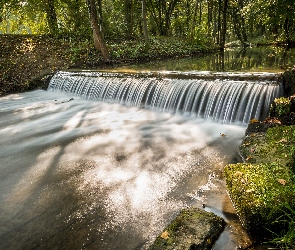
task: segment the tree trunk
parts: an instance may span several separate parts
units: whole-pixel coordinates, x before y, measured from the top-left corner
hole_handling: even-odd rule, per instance
[[[218,0],[218,11],[217,26],[217,36],[216,43],[220,45],[221,43],[221,13],[222,3],[221,5],[222,0]]]
[[[90,21],[93,32],[93,36],[95,48],[101,51],[103,59],[104,62],[108,62],[109,60],[110,59],[108,50],[103,38],[100,28],[99,29],[98,11],[97,7],[98,7],[95,0],[87,0],[88,2],[88,6],[90,17]],[[101,0],[97,1],[100,2]]]
[[[199,0],[199,25],[201,25],[202,21],[202,0]]]
[[[198,0],[195,0],[194,7],[193,15],[191,24],[191,28],[189,36],[189,41],[192,42],[194,38],[195,34],[196,19],[198,8]]]
[[[149,44],[148,32],[147,23],[146,17],[147,11],[146,4],[146,0],[142,0],[142,13],[143,27],[143,31],[145,40],[145,44]]]
[[[133,0],[124,0],[125,20],[127,28],[126,31],[128,39],[129,38],[131,38],[133,34]]]
[[[222,51],[224,48],[226,35],[227,27],[227,12],[228,4],[228,0],[224,0],[223,7],[222,24],[221,31],[221,35],[220,44]]]
[[[208,5],[208,18],[207,22],[208,36],[210,36],[212,20],[213,19],[212,15],[213,16],[212,14],[213,10],[213,4],[212,0],[209,0],[207,1]]]
[[[45,9],[45,11],[47,16],[48,28],[49,26],[50,33],[54,34],[58,32],[57,18],[55,10],[54,1],[55,0],[47,0],[43,1]]]

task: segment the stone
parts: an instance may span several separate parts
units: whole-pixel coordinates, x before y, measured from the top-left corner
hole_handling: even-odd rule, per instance
[[[285,165],[295,172],[295,146],[295,125],[290,126],[281,126],[268,128],[265,133],[260,132],[249,134],[244,138],[239,148],[239,153],[245,163],[270,163],[274,162],[283,165]]]
[[[288,70],[283,73],[283,81],[284,95],[286,96],[290,96],[295,94],[295,68]]]
[[[161,233],[156,239],[153,244],[153,245],[149,247],[149,250],[183,250],[187,249],[194,250],[204,250],[211,249],[215,241],[223,230],[225,225],[224,219],[218,216],[213,213],[202,210],[198,208],[191,207],[191,208],[182,209],[180,213]]]
[[[295,176],[289,167],[275,162],[270,163],[262,163],[256,164],[246,163],[230,164],[226,166],[224,170],[226,179],[226,185],[228,193],[231,199],[242,224],[251,235],[261,238],[270,234],[270,231],[279,233],[285,226],[283,223],[279,223],[277,219],[285,215],[284,210],[285,204],[289,204],[293,208],[295,208],[295,181]]]

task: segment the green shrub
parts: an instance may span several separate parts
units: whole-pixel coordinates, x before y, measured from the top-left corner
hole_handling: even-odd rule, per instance
[[[290,98],[283,97],[279,97],[281,98],[275,98],[274,102],[271,106],[271,110],[272,116],[278,117],[286,115],[290,112],[291,103],[289,99]]]

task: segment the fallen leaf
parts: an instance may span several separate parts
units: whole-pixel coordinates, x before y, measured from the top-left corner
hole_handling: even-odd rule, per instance
[[[243,175],[243,172],[240,171],[236,171],[235,176],[240,177]]]
[[[276,143],[287,143],[287,141],[284,137],[283,139],[280,140]]]
[[[283,185],[286,185],[286,180],[282,179],[279,179],[278,182]]]
[[[253,158],[252,156],[248,156],[245,160],[247,161]]]
[[[168,239],[170,234],[166,231],[161,234],[161,238],[166,239]]]

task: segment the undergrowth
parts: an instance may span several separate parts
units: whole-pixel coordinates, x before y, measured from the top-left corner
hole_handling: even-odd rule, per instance
[[[284,203],[281,209],[282,213],[284,214],[280,216],[272,223],[275,225],[285,225],[285,229],[283,230],[278,234],[271,231],[273,235],[273,239],[268,242],[275,245],[281,249],[288,250],[295,249],[295,210],[290,207],[289,203]]]

